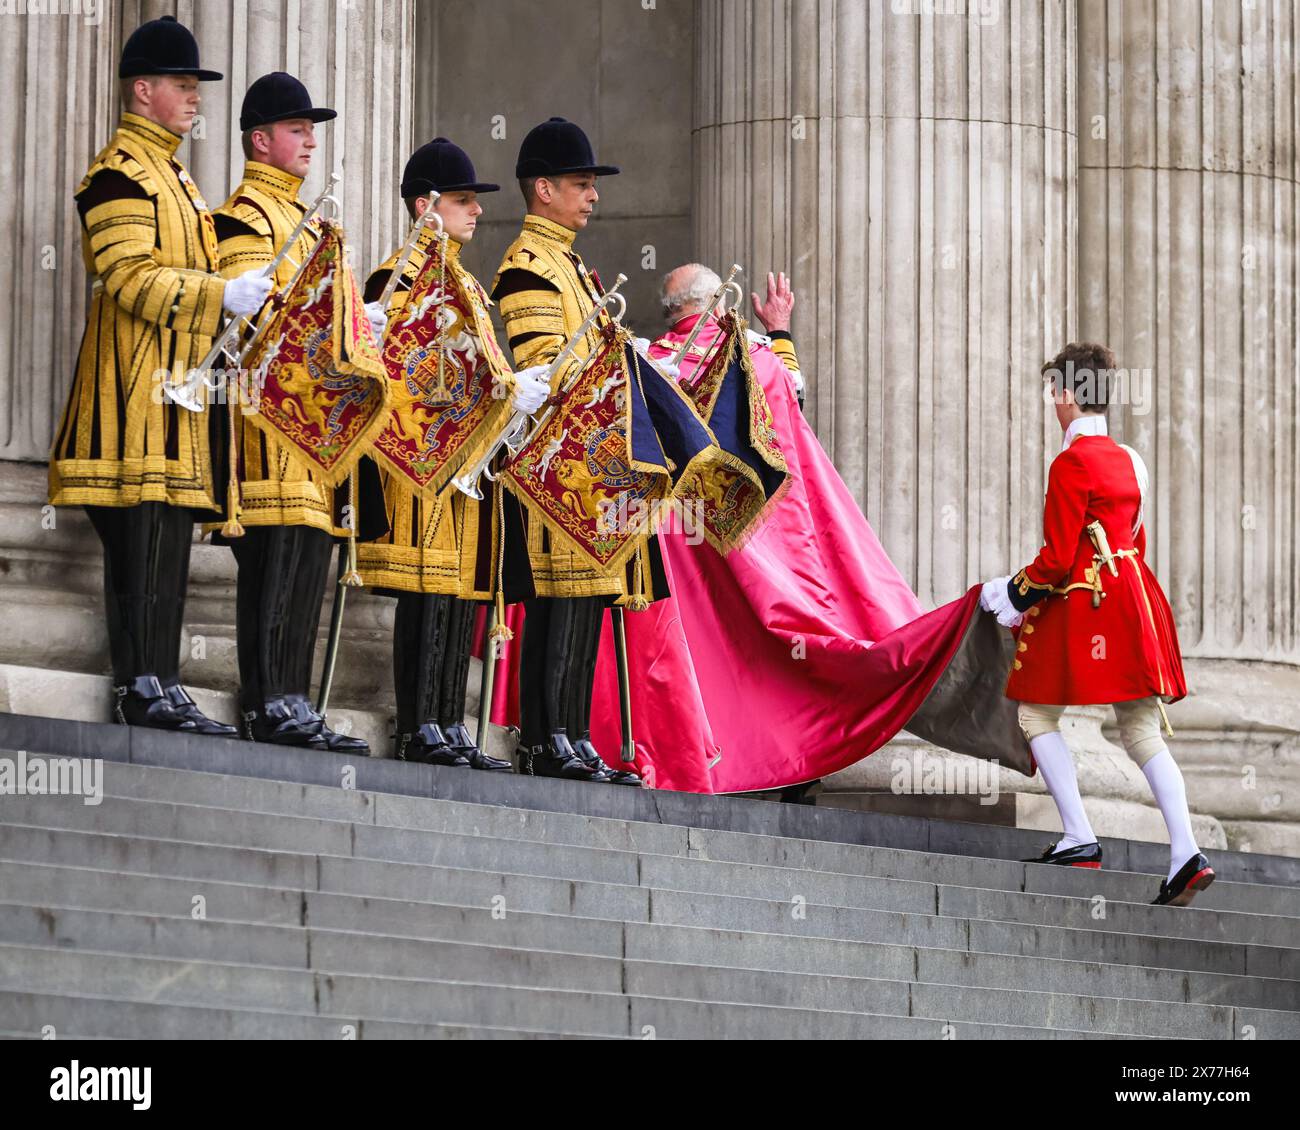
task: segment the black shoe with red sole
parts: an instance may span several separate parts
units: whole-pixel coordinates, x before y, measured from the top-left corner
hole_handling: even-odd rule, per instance
[[[1186,906],[1191,902],[1196,893],[1205,889],[1215,880],[1215,874],[1206,856],[1198,852],[1183,865],[1170,881],[1161,881],[1159,892],[1152,905]]]
[[[1057,851],[1056,844],[1050,844],[1041,856],[1020,860],[1024,862],[1041,863],[1095,869],[1101,869],[1102,850],[1098,842],[1073,846]]]

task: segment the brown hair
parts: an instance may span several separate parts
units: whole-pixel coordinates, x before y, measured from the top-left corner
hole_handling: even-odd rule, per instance
[[[121,100],[124,110],[128,112],[133,112],[135,107],[134,86],[137,81],[144,79],[152,86],[158,82],[160,76],[148,75],[140,75],[119,79],[119,88]]]
[[[1082,411],[1104,415],[1108,406],[1116,364],[1115,354],[1106,345],[1090,342],[1076,342],[1067,345],[1042,366],[1041,373],[1045,381],[1051,384],[1054,396],[1059,397],[1066,389],[1073,394],[1076,403]]]

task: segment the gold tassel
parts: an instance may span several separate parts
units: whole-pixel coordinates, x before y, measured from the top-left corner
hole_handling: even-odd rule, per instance
[[[445,370],[445,344],[441,339],[443,335],[441,332],[438,336],[437,378],[438,396],[438,402],[447,402],[451,400],[450,391],[446,385]],[[448,238],[445,231],[440,233],[439,240],[439,250],[440,256],[438,289],[440,293],[445,294],[448,246],[447,242]]]
[[[503,583],[505,532],[504,523],[502,486],[498,481],[493,488],[498,530],[498,555],[494,599],[496,622],[488,637],[491,644],[503,644],[514,639],[514,634],[506,622],[506,608],[504,600]]]
[[[1174,737],[1174,732],[1170,723],[1162,700],[1157,696],[1157,705],[1168,737]]]
[[[629,611],[640,612],[647,610],[649,606],[649,602],[645,594],[644,571],[642,549],[639,545],[635,553],[633,576],[634,574],[634,593],[629,597],[626,606]]]
[[[358,496],[356,471],[349,476],[349,498],[350,512],[348,526],[347,569],[339,584],[351,587],[363,587],[364,583],[358,571],[356,532],[359,524],[358,511]]]
[[[227,496],[227,519],[220,530],[224,538],[235,538],[244,536],[245,530],[240,521],[241,507],[241,498],[238,477],[238,465],[240,453],[237,446],[236,423],[236,402],[238,398],[237,384],[228,379],[226,387],[230,442],[228,487]]]

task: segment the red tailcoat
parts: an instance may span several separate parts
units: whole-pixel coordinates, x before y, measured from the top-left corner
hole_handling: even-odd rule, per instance
[[[1156,695],[1173,702],[1187,694],[1179,645],[1171,611],[1162,589],[1145,562],[1145,527],[1134,529],[1142,496],[1130,455],[1106,435],[1077,437],[1051,464],[1044,514],[1044,545],[1033,562],[1010,581],[1011,601],[1027,613],[1017,634],[1018,650],[1005,695],[1017,701],[1057,705],[1108,704]],[[1119,575],[1093,560],[1096,549],[1085,528],[1098,520],[1107,536]]]

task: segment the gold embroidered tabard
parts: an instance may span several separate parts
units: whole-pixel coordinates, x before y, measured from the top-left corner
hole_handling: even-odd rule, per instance
[[[262,430],[247,423],[242,412],[235,413],[235,450],[239,453],[240,521],[246,526],[308,525],[344,537],[348,530],[335,524],[334,492],[311,466]],[[299,200],[302,179],[263,163],[248,161],[240,185],[215,213],[220,231],[219,266],[225,278],[233,278],[271,262],[302,219],[308,207]],[[317,234],[312,224],[299,235],[287,259],[277,267],[274,277],[276,291],[285,287],[316,244]]]
[[[179,384],[205,357],[221,322],[224,281],[217,274],[217,245],[212,216],[191,177],[175,157],[181,138],[142,117],[127,112],[107,146],[96,157],[76,191],[82,213],[83,259],[94,286],[69,398],[50,453],[49,498],[56,505],[133,506],[150,500],[199,509],[216,510],[221,485],[215,481],[209,432],[213,414],[180,410],[161,394],[163,381]]]
[[[453,595],[466,599],[489,600],[493,598],[491,563],[497,560],[499,532],[491,504],[494,492],[486,491],[482,504],[449,486],[432,499],[419,496],[405,480],[381,465],[380,471],[390,532],[378,539],[358,546],[358,564],[365,586],[404,591]],[[481,286],[460,260],[461,244],[448,239],[447,267],[475,307],[473,324],[463,328],[480,339],[493,333],[489,311],[492,303]],[[390,320],[406,309],[410,288],[423,267],[436,232],[427,228],[422,231],[388,306]],[[495,339],[479,351],[498,371],[507,389],[513,388],[513,378]],[[368,292],[395,269],[401,252],[397,251],[375,270],[368,281]]]
[[[601,290],[574,249],[575,233],[540,216],[527,215],[519,235],[505,253],[493,286],[517,369],[553,362],[596,304]],[[527,548],[535,592],[542,597],[571,597],[595,595],[627,596],[631,587],[627,572],[604,573],[553,537],[540,520],[528,521]],[[593,327],[575,350],[575,360],[551,382],[553,393],[562,386],[569,372],[600,345],[600,331]],[[497,290],[509,271],[522,271],[539,279],[539,285],[505,294]],[[527,341],[517,340],[531,334]]]

